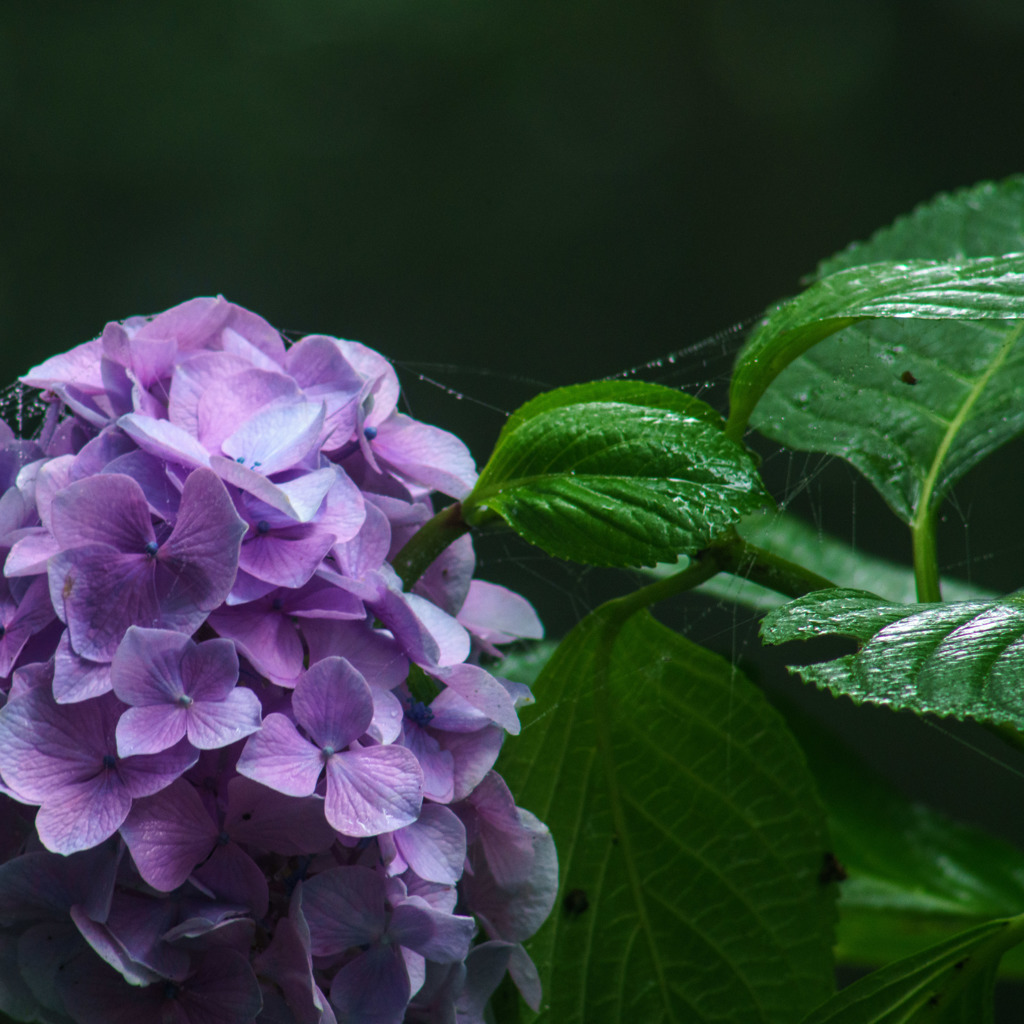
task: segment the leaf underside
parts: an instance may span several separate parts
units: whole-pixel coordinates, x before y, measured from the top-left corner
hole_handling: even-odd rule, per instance
[[[544,980],[545,1004],[539,1019],[547,1024],[730,1022],[790,1022],[830,993],[834,887],[818,879],[827,842],[821,812],[800,750],[780,718],[754,687],[725,661],[664,628],[644,612],[632,617],[609,649],[615,623],[602,608],[583,621],[563,643],[535,684],[541,708],[525,712],[523,734],[505,748],[498,767],[521,803],[549,822],[559,850],[561,889],[554,914],[528,946]],[[572,911],[583,893],[587,912]]]

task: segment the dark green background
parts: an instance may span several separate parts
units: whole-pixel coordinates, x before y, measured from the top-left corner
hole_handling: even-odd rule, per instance
[[[607,375],[691,344],[792,292],[817,260],[941,191],[1024,170],[1023,5],[1017,0],[651,0],[450,0],[98,0],[63,2],[8,0],[0,17],[0,381],[10,381],[36,361],[97,335],[106,321],[160,310],[196,294],[222,293],[288,330],[332,333],[365,341],[398,361],[415,414],[463,434],[482,461],[507,411],[542,386]],[[931,790],[958,812],[1023,840],[1021,780],[969,754],[950,782],[949,741],[905,719],[859,711],[874,761],[889,766],[912,792]],[[1022,546],[1006,533],[1019,507],[1019,447],[957,488],[968,523],[952,513],[943,544],[944,561],[1004,591],[1021,585]],[[852,474],[832,467],[814,481],[801,507],[841,534],[867,547],[905,553],[905,533],[862,485],[852,502]],[[601,583],[500,544],[483,552],[491,579],[512,568],[557,632],[602,595]],[[689,383],[719,376],[728,364],[688,357],[663,379]],[[688,614],[699,638],[730,651],[729,626],[695,609]],[[802,470],[802,460],[770,459],[765,471],[782,492]],[[416,382],[418,368],[471,400]],[[846,709],[823,697],[823,714]],[[739,652],[758,655],[748,636]]]

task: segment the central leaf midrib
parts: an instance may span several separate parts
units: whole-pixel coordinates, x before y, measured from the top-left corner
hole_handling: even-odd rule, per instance
[[[933,506],[933,498],[942,466],[957,435],[992,378],[1006,360],[1024,330],[1024,320],[1020,320],[1015,327],[1008,331],[1005,339],[987,368],[978,378],[963,400],[959,409],[951,421],[934,456],[926,474],[912,526],[915,531],[924,528]]]

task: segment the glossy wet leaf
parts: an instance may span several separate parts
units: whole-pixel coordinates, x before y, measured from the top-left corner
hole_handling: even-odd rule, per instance
[[[893,260],[843,268],[819,279],[799,296],[778,306],[758,326],[739,354],[730,387],[730,430],[736,437],[770,384],[793,360],[831,335],[863,320],[891,319],[944,320],[1012,320],[1024,315],[1024,255],[1012,254],[953,261],[923,260]]]
[[[556,556],[596,565],[644,566],[698,551],[743,515],[770,503],[750,453],[722,434],[720,417],[704,403],[667,387],[623,381],[613,381],[569,387],[542,395],[513,414],[499,438],[495,451],[462,509],[467,522],[474,526],[496,513],[525,539]]]
[[[832,984],[830,952],[835,887],[818,881],[827,843],[821,809],[799,748],[780,717],[750,683],[722,659],[660,625],[644,611],[631,618],[617,636],[614,610],[604,605],[571,632],[535,683],[538,705],[523,711],[523,733],[504,748],[498,767],[519,802],[550,824],[559,851],[561,888],[555,912],[528,947],[540,969],[545,988],[544,1024],[680,1024],[691,1021],[786,1024],[827,996]]]
[[[985,1024],[992,1021],[992,1001],[995,979],[1001,954],[1024,939],[1024,916],[985,923],[910,957],[882,968],[851,984],[804,1018],[801,1024],[961,1024]]]
[[[860,321],[808,349],[781,372],[758,404],[750,420],[760,431],[790,448],[831,453],[849,460],[872,482],[895,512],[907,523],[936,505],[943,494],[973,466],[1024,429],[1024,349],[1018,325],[999,320],[872,319]],[[865,241],[835,255],[819,267],[820,278],[881,261],[950,260],[961,266],[969,259],[1024,251],[1024,178],[1000,182],[937,198]],[[1005,298],[1010,316],[1018,303],[1016,282],[1007,280]]]
[[[1024,729],[1024,595],[1019,593],[995,600],[907,605],[889,602],[863,591],[837,589],[814,592],[767,614],[760,631],[765,642],[772,644],[829,635],[850,637],[861,642],[857,652],[818,664],[791,667],[803,680],[860,702],[962,719],[969,718]]]

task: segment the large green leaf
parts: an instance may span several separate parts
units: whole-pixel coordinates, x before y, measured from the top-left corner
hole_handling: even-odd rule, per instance
[[[941,604],[906,605],[888,602],[868,592],[838,589],[814,592],[767,614],[760,629],[765,642],[773,644],[828,635],[848,636],[862,642],[857,652],[831,661],[792,668],[806,681],[859,701],[961,719],[970,718],[1024,730],[1024,595],[1018,593],[1004,598]]]
[[[992,1021],[992,1000],[995,978],[1002,953],[1024,940],[1024,920],[1023,916],[987,922],[926,950],[874,972],[845,988],[804,1018],[802,1024],[962,1024],[985,1024]]]
[[[848,544],[786,513],[775,511],[749,516],[737,524],[737,531],[746,540],[776,555],[796,563],[844,588],[867,589],[891,602],[909,603],[915,600],[915,581],[912,569],[856,550]],[[758,610],[766,611],[784,605],[789,599],[780,593],[737,576],[719,574],[700,586],[698,592]],[[996,597],[992,592],[952,577],[942,577],[943,596],[952,601]],[[648,572],[657,579],[677,573],[682,566],[675,563],[656,567]]]
[[[541,396],[518,410],[504,427],[493,454],[463,506],[464,520],[475,526],[496,512],[528,541],[557,556],[591,564],[628,566],[649,565],[699,550],[745,514],[770,503],[750,453],[723,435],[721,418],[703,402],[669,388],[626,381],[610,381],[567,387]]]
[[[796,298],[777,307],[762,322],[739,353],[730,388],[730,433],[741,434],[751,413],[770,384],[793,360],[832,334],[865,319],[912,318],[922,320],[955,320],[1014,319],[1024,316],[1024,255],[1015,254],[958,261],[912,260],[881,262],[841,269],[818,281]]]
[[[952,484],[988,454],[1024,430],[1024,345],[1020,341],[1020,325],[989,319],[970,322],[910,319],[866,319],[806,350],[782,371],[756,407],[751,420],[762,432],[789,447],[839,455],[859,468],[901,518],[910,523],[929,513]],[[848,268],[885,261],[947,259],[963,266],[968,259],[1024,251],[1024,180],[1016,178],[998,185],[989,184],[937,199],[875,235],[870,241],[848,248],[821,265],[820,276],[859,272]],[[1015,282],[1003,281],[1010,316],[1019,301]],[[807,295],[825,285],[822,280]]]
[[[903,796],[890,780],[870,769],[840,738],[792,705],[781,708],[806,754],[827,813],[834,854],[848,877],[842,882],[835,954],[839,963],[876,967],[905,957],[991,919],[1024,912],[1024,852],[977,827],[958,822],[928,806]],[[1016,948],[1004,959],[999,973],[1019,977],[1024,971],[1024,948]]]
[[[828,842],[813,784],[796,741],[757,689],[724,660],[678,636],[641,611],[620,628],[613,604],[586,617],[567,637],[536,682],[537,706],[523,711],[523,733],[503,750],[499,768],[518,800],[550,825],[559,851],[561,890],[555,913],[528,946],[545,982],[545,1004],[540,1019],[547,1024],[684,1024],[689,1021],[788,1024],[830,993],[834,887],[818,880]]]

